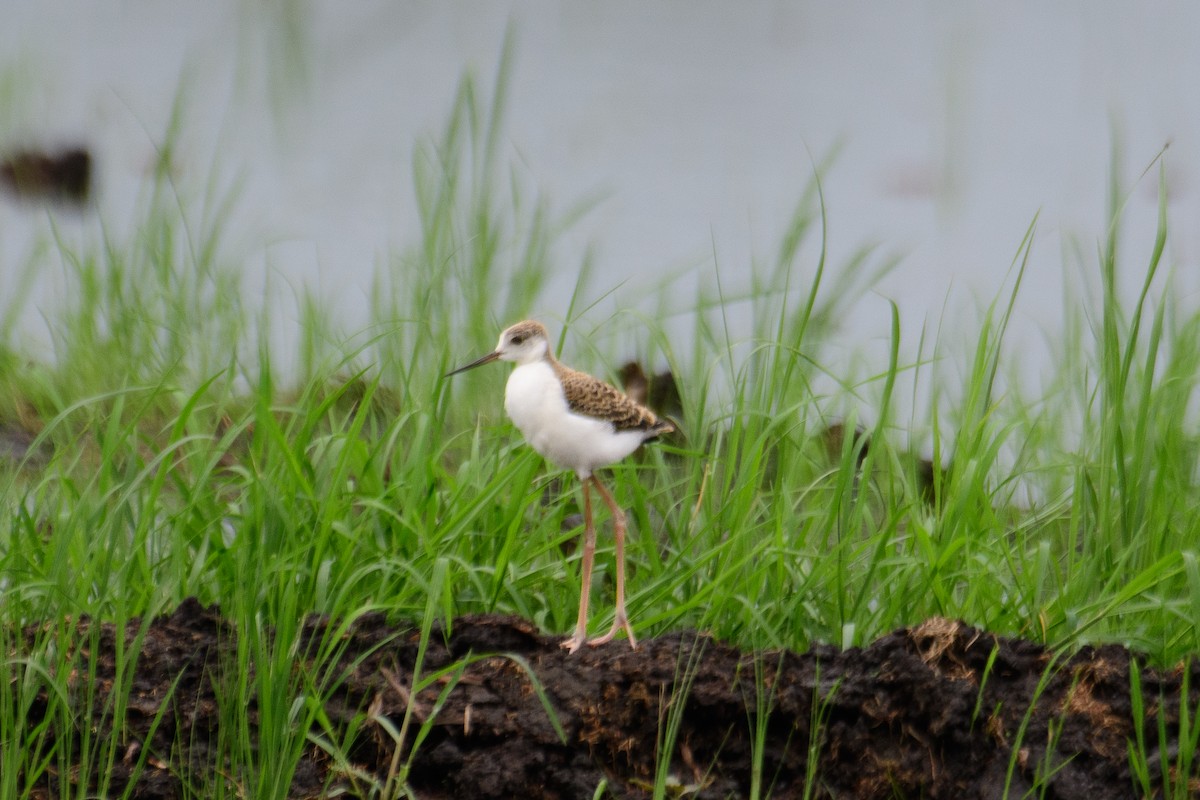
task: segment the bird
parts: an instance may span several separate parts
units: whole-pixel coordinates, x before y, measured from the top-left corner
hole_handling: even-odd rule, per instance
[[[573,635],[561,643],[561,647],[573,654],[585,643],[594,647],[608,642],[623,630],[632,649],[638,645],[625,605],[625,515],[609,491],[595,475],[597,469],[617,463],[646,443],[675,430],[676,426],[600,379],[560,364],[551,351],[547,329],[537,320],[523,320],[503,330],[493,351],[446,374],[446,378],[498,360],[517,364],[507,380],[504,409],[530,447],[556,466],[574,471],[582,486],[585,534],[578,616]],[[587,617],[596,538],[590,489],[595,489],[610,511],[614,530],[616,569],[616,597],[613,625],[606,634],[587,640]]]

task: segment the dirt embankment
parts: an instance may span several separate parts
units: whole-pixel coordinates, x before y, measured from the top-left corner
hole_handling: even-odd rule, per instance
[[[341,639],[340,678],[324,710],[335,727],[367,714],[387,717],[399,730],[406,706],[414,704],[408,739],[428,720],[433,720],[413,762],[408,783],[421,798],[591,798],[603,782],[612,798],[649,798],[660,769],[673,795],[694,798],[749,797],[756,782],[774,798],[825,797],[999,798],[1020,796],[1044,778],[1046,798],[1137,798],[1128,763],[1127,742],[1134,737],[1128,651],[1116,646],[1088,648],[1058,660],[1040,645],[993,635],[941,618],[887,635],[863,649],[817,648],[807,653],[745,653],[691,631],[645,640],[635,652],[622,641],[568,655],[523,619],[482,615],[454,620],[449,637],[435,630],[422,671],[427,675],[471,654],[470,663],[410,698],[419,634],[372,615],[361,618]],[[154,620],[145,634],[125,721],[130,745],[112,775],[115,788],[124,787],[133,766],[145,760],[132,796],[169,799],[181,795],[180,775],[214,761],[221,708],[214,687],[231,685],[220,673],[233,667],[236,631],[216,610],[188,600],[172,614]],[[310,744],[291,784],[294,797],[353,796],[365,792],[370,780],[386,781],[396,744],[383,723],[367,720],[348,753],[358,778]],[[1158,751],[1158,713],[1174,732],[1184,672],[1142,670],[1148,746]],[[122,630],[100,624],[96,703],[103,704],[113,683],[116,637],[131,641],[137,625]],[[59,782],[89,780],[85,775],[50,771],[38,780],[55,797]],[[310,642],[325,638],[327,622],[313,619],[304,627]],[[1196,709],[1200,669],[1191,664],[1189,706]],[[27,724],[37,726],[47,705],[39,700]],[[1164,755],[1173,762],[1177,746],[1167,742]],[[256,725],[259,711],[252,704],[246,713]],[[165,701],[169,705],[156,729],[152,727]],[[51,737],[78,734],[52,730]]]

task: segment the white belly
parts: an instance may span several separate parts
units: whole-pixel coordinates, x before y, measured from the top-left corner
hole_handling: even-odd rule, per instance
[[[530,446],[548,460],[560,467],[575,470],[581,479],[588,477],[595,469],[621,460],[636,450],[645,438],[640,431],[616,432],[611,423],[570,412],[561,387],[552,367],[544,362],[516,366],[506,385],[505,410]]]

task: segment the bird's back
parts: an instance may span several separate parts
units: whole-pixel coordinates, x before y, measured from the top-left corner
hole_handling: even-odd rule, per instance
[[[562,386],[569,409],[575,413],[609,422],[616,431],[642,431],[648,439],[674,430],[674,426],[663,420],[659,420],[651,410],[638,403],[614,387],[590,375],[556,363],[554,367]]]

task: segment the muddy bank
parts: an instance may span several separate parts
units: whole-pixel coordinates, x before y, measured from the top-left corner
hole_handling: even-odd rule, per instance
[[[304,633],[313,653],[320,642],[335,641],[340,651],[325,714],[338,730],[359,722],[348,758],[358,777],[310,744],[290,786],[293,797],[357,796],[388,775],[396,746],[381,717],[398,729],[411,702],[410,735],[431,720],[408,781],[421,798],[591,798],[603,782],[612,798],[649,798],[659,769],[673,787],[667,795],[697,798],[747,797],[756,783],[776,798],[801,798],[809,785],[817,797],[1001,797],[1007,780],[1010,796],[1019,797],[1045,777],[1047,798],[1137,798],[1128,764],[1127,743],[1134,735],[1129,676],[1130,653],[1119,646],[1090,647],[1056,660],[1046,648],[939,619],[894,632],[861,649],[816,648],[807,653],[746,653],[689,631],[646,640],[633,652],[623,640],[570,656],[520,618],[481,615],[454,620],[449,636],[436,629],[422,671],[427,675],[472,655],[462,667],[410,698],[420,634],[370,614],[334,640],[326,620],[308,620]],[[221,701],[214,687],[229,685],[237,632],[216,610],[188,600],[170,615],[154,619],[145,632],[127,706],[125,757],[112,766],[113,789],[121,790],[140,761],[133,797],[172,798],[182,795],[181,776],[217,762]],[[1177,720],[1183,670],[1142,670],[1149,747],[1158,749],[1157,714]],[[137,624],[119,630],[102,622],[91,637],[86,620],[76,641],[97,643],[95,707],[103,708],[113,684],[117,637],[132,642]],[[56,796],[62,782],[95,781],[93,776],[53,769],[36,779],[41,789]],[[47,704],[43,695],[28,716],[28,726],[39,725]],[[1189,679],[1195,709],[1200,672],[1193,663]],[[50,740],[80,734],[51,728]],[[254,726],[260,711],[252,704],[246,713]]]

